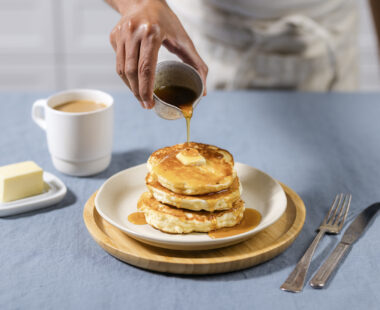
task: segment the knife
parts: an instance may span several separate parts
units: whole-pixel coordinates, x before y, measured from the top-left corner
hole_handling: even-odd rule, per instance
[[[314,276],[310,282],[310,285],[314,288],[323,288],[329,279],[331,275],[340,262],[348,251],[353,243],[364,233],[366,227],[367,227],[371,220],[380,208],[380,203],[375,203],[363,210],[355,219],[346,230],[343,236],[341,241],[327,259]]]

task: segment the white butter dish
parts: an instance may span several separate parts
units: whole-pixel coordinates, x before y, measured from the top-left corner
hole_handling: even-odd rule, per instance
[[[44,190],[41,194],[9,202],[4,203],[0,203],[0,217],[3,217],[23,213],[53,205],[61,201],[64,197],[67,191],[65,184],[57,177],[52,174],[47,172],[43,172]]]

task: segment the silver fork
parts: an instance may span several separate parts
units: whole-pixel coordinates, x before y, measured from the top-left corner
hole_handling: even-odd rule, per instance
[[[309,266],[312,258],[320,240],[321,240],[325,233],[338,234],[341,230],[348,213],[351,201],[351,194],[338,194],[319,228],[319,231],[311,244],[292,272],[280,288],[283,290],[293,292],[301,292],[303,288]]]

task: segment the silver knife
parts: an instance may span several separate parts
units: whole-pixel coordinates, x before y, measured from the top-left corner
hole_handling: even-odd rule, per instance
[[[348,251],[353,243],[363,234],[366,227],[367,227],[371,220],[380,208],[380,203],[375,203],[363,210],[355,219],[346,230],[343,236],[341,241],[327,259],[314,276],[310,281],[310,285],[314,288],[323,288],[327,282],[331,275],[342,259]]]

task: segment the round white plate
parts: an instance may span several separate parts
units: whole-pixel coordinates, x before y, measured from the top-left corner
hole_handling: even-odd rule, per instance
[[[285,211],[287,202],[286,195],[279,183],[268,175],[259,170],[244,164],[238,163],[234,163],[243,188],[243,193],[242,198],[245,202],[246,208],[251,208],[255,209],[261,213],[262,219],[259,225],[255,228],[247,232],[241,234],[218,239],[213,239],[206,233],[176,234],[168,234],[155,229],[149,225],[137,225],[133,224],[128,221],[128,215],[137,211],[137,202],[141,194],[147,190],[145,183],[145,179],[147,172],[146,164],[144,164],[127,169],[116,174],[109,178],[102,186],[98,192],[95,199],[95,205],[98,212],[104,219],[130,236],[145,243],[165,248],[183,250],[201,250],[218,248],[244,241],[256,233],[262,230],[277,221]]]

